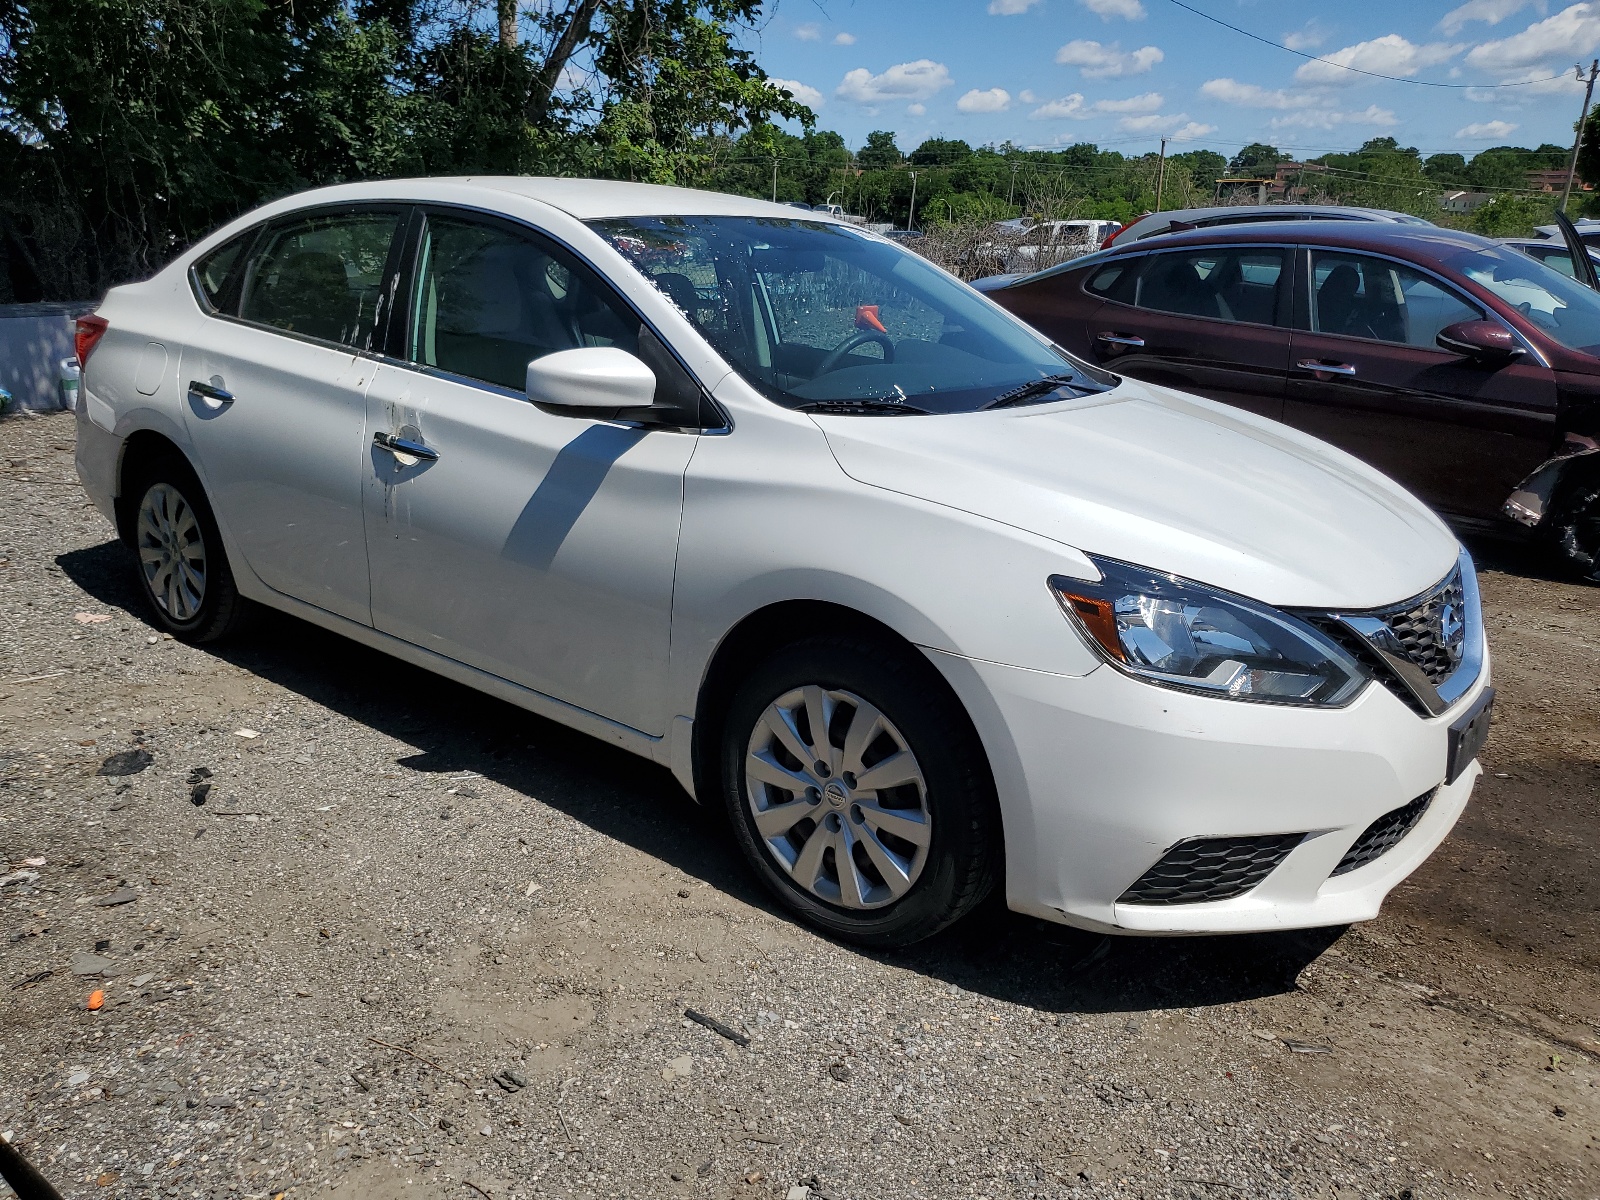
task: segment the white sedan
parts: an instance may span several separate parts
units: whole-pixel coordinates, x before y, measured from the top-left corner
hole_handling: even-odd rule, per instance
[[[1437,518],[1398,486],[1345,454],[1272,422],[1083,364],[915,254],[828,216],[726,195],[624,183],[487,177],[347,185],[281,199],[222,228],[147,281],[117,288],[79,326],[78,472],[127,543],[156,623],[194,643],[227,636],[252,602],[286,611],[664,764],[699,801],[725,809],[751,867],[787,907],[836,936],[885,947],[932,935],[1001,886],[1012,909],[1085,928],[1141,933],[1279,929],[1360,921],[1440,843],[1468,802],[1493,695],[1472,562]]]

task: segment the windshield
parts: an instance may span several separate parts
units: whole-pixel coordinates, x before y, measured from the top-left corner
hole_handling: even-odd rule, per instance
[[[917,255],[845,226],[782,218],[684,216],[607,219],[590,224],[680,309],[743,378],[776,402],[792,407],[833,406],[940,413],[974,411],[1037,381],[1063,376],[1078,390],[1098,391],[1115,384],[1117,378],[1068,356]],[[1046,387],[1025,399],[1049,400],[1060,396]]]
[[[1507,246],[1470,250],[1444,260],[1447,265],[1494,293],[1554,340],[1571,349],[1600,355],[1600,294],[1551,267]]]

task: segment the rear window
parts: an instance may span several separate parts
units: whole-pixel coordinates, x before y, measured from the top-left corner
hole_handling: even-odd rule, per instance
[[[221,310],[226,298],[227,286],[244,252],[256,236],[257,229],[253,229],[223,244],[191,266],[191,280],[197,294],[205,306],[214,312]]]

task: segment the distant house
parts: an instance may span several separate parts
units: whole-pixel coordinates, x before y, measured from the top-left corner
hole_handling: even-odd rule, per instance
[[[1566,169],[1547,169],[1526,171],[1525,178],[1530,189],[1546,193],[1561,192],[1566,186],[1568,174]],[[1592,191],[1594,185],[1575,179],[1574,184],[1575,190]]]
[[[1457,214],[1468,214],[1483,206],[1492,198],[1488,192],[1452,191],[1441,195],[1439,203],[1442,211]]]

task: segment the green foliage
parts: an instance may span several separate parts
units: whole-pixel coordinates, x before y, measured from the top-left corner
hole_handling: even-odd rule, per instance
[[[964,141],[939,138],[934,138],[925,141],[913,151],[909,157],[910,164],[917,167],[951,166],[969,159],[974,155],[970,145]]]
[[[897,166],[903,161],[903,155],[895,143],[893,133],[888,131],[874,131],[868,134],[865,144],[857,156],[858,165],[864,170],[879,169]]]
[[[1278,162],[1286,160],[1287,156],[1271,145],[1263,143],[1252,143],[1242,148],[1227,164],[1229,174],[1236,177],[1271,177]]]
[[[1536,226],[1552,222],[1559,197],[1504,194],[1494,198],[1471,214],[1468,224],[1472,231],[1488,237],[1519,237],[1532,235]]]

